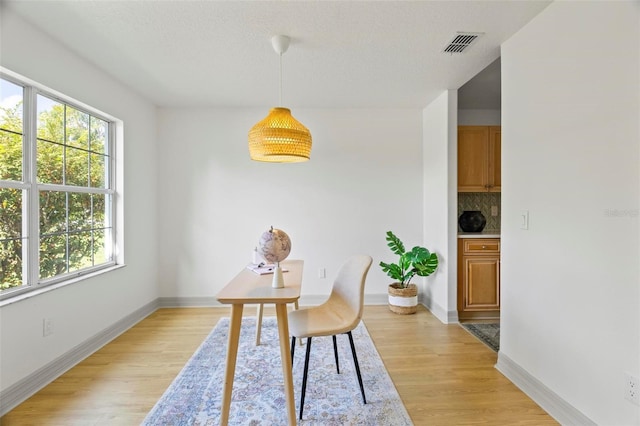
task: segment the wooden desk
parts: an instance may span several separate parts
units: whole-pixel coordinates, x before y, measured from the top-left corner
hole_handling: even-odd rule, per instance
[[[219,302],[225,304],[231,304],[231,315],[226,362],[225,380],[223,391],[220,425],[227,425],[228,423],[232,392],[243,309],[245,304],[257,304],[274,303],[276,310],[286,400],[288,421],[290,425],[296,425],[295,405],[293,388],[292,367],[289,338],[287,308],[287,304],[299,300],[303,266],[303,260],[287,260],[281,263],[281,267],[286,268],[288,272],[283,273],[285,288],[277,289],[271,287],[273,274],[259,275],[247,269],[243,270],[234,278],[215,296]]]

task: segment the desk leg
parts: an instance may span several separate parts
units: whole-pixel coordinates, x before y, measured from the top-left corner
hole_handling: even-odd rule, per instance
[[[287,406],[287,412],[289,425],[296,425],[296,420],[294,394],[293,386],[291,353],[290,353],[288,324],[287,305],[283,303],[279,303],[275,305],[276,309],[280,346],[282,364],[284,380],[284,388]]]
[[[238,347],[241,327],[243,308],[243,304],[231,304],[231,314],[226,362],[225,378],[223,390],[222,401],[220,425],[226,426],[228,423],[233,385]]]
[[[257,319],[256,324],[256,346],[260,346],[261,336],[261,330],[263,315],[263,306],[265,306],[261,303],[257,305],[257,310],[256,315]]]

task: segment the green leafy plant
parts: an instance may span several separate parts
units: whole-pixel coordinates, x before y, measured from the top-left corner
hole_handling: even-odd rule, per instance
[[[409,285],[412,278],[416,275],[424,277],[432,274],[438,268],[438,258],[436,253],[430,253],[426,248],[417,246],[412,248],[410,251],[405,251],[405,247],[401,240],[389,230],[386,234],[387,245],[393,253],[400,257],[397,263],[390,263],[380,262],[380,266],[387,275],[400,283],[401,288],[405,288]]]

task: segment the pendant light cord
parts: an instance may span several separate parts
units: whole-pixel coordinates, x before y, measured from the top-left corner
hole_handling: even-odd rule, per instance
[[[280,77],[279,84],[279,105],[281,108],[283,104],[282,103],[282,53],[279,53],[279,73]]]

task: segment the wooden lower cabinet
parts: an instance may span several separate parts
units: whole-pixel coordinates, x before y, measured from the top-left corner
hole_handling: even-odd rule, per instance
[[[458,315],[460,319],[485,319],[499,318],[500,314],[500,240],[495,238],[489,239],[474,238],[470,239],[460,238],[458,242]]]

